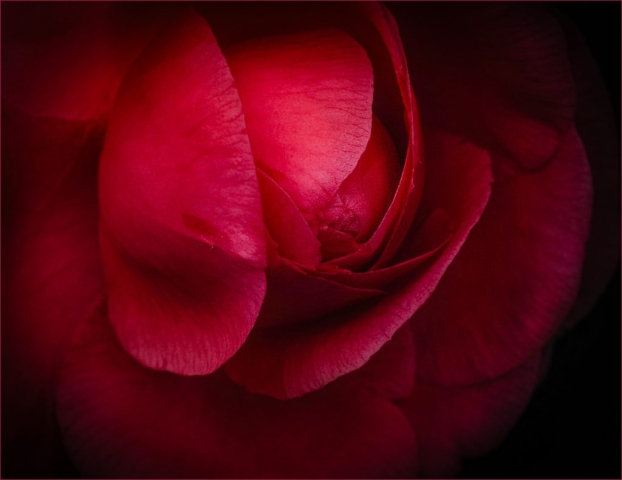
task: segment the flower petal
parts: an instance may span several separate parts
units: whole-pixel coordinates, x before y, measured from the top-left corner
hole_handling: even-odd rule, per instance
[[[257,322],[257,326],[270,326],[299,324],[362,301],[377,297],[383,293],[379,289],[352,286],[315,275],[300,268],[283,258],[269,267],[266,272],[267,284],[266,295]]]
[[[327,203],[342,182],[354,169],[370,138],[372,120],[373,74],[371,64],[363,48],[347,35],[337,30],[302,33],[284,36],[264,37],[232,45],[224,52],[239,92],[255,161],[286,191],[307,215],[313,215],[315,209]]]
[[[403,20],[401,32],[413,77],[413,85],[418,96],[423,124],[466,136],[485,148],[500,152],[523,169],[530,170],[541,168],[552,158],[567,130],[572,127],[575,102],[574,89],[563,33],[553,18],[538,5],[515,3],[497,3],[477,5],[428,4],[392,4],[388,6]]]
[[[497,158],[493,191],[486,211],[432,296],[418,312],[412,322],[417,347],[418,375],[425,381],[442,384],[465,384],[492,378],[524,362],[529,355],[540,350],[555,332],[574,301],[578,285],[590,219],[591,179],[584,151],[576,132],[571,131],[552,162],[544,169],[536,173],[525,174],[511,167],[512,163]]]
[[[270,177],[258,167],[257,174],[261,195],[265,223],[272,240],[277,244],[277,248],[280,255],[299,264],[314,268],[321,260],[321,254],[319,242],[300,211],[286,192]]]
[[[594,188],[594,198],[590,231],[586,246],[586,253],[581,284],[575,306],[568,320],[568,325],[572,325],[585,316],[603,291],[619,264],[620,256],[620,143],[619,130],[615,122],[610,99],[605,89],[596,64],[580,34],[570,22],[561,20],[567,37],[570,61],[577,88],[577,100],[576,127],[586,151],[590,166]]]
[[[460,249],[474,224],[478,221],[489,197],[491,180],[490,161],[487,153],[455,137],[438,133],[426,137],[428,151],[430,188],[424,190],[420,207],[426,212],[443,209],[451,216],[454,227],[450,240],[434,260],[414,278],[410,277],[392,285],[391,292],[381,298],[354,305],[316,319],[312,322],[288,327],[254,330],[241,348],[225,367],[230,377],[251,391],[279,398],[290,398],[302,395],[322,387],[339,377],[361,367],[380,349],[429,297],[447,268]]]
[[[397,401],[417,433],[419,449],[417,459],[417,476],[424,478],[448,478],[457,474],[460,468],[462,457],[482,456],[499,445],[526,406],[538,381],[540,368],[540,355],[536,354],[522,365],[489,382],[459,387],[445,387],[418,381],[409,399]]]
[[[129,72],[114,105],[101,163],[99,181],[102,216],[102,246],[108,286],[110,317],[121,342],[137,359],[153,368],[169,370],[182,374],[205,374],[213,371],[235,352],[254,324],[265,292],[266,249],[259,191],[253,160],[245,130],[240,101],[225,60],[206,22],[195,13],[186,11],[151,43]]]
[[[303,478],[402,477],[412,472],[415,447],[414,433],[402,412],[388,400],[352,383],[336,384],[297,400],[281,401],[249,393],[232,383],[220,372],[204,377],[185,377],[143,368],[122,350],[102,313],[98,313],[85,328],[67,359],[57,398],[60,421],[70,455],[83,474],[90,477],[163,478]]]

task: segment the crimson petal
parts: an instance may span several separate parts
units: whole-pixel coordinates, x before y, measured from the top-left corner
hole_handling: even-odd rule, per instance
[[[189,11],[183,13],[169,28],[154,40],[128,73],[114,105],[101,161],[99,181],[102,216],[102,248],[108,286],[110,318],[122,343],[137,359],[153,368],[169,370],[182,374],[205,374],[213,371],[235,352],[253,326],[264,296],[266,252],[259,189],[238,95],[225,60],[206,22],[196,14]]]
[[[289,194],[303,211],[312,218],[316,209],[327,203],[342,182],[354,169],[370,138],[372,119],[373,76],[372,67],[364,49],[346,34],[337,30],[329,30],[260,38],[235,44],[226,50],[225,54],[239,92],[255,161]]]

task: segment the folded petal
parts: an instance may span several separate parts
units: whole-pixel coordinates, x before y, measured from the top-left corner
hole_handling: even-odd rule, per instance
[[[279,398],[296,397],[320,388],[341,376],[361,367],[379,350],[428,298],[478,220],[488,200],[491,179],[490,160],[487,153],[458,138],[438,133],[426,136],[429,182],[430,188],[424,190],[421,202],[422,213],[442,209],[452,218],[453,230],[451,237],[439,254],[414,277],[407,277],[393,284],[386,295],[346,307],[303,324],[285,327],[254,330],[236,355],[224,366],[230,377],[251,391]]]
[[[289,194],[304,212],[312,218],[316,209],[326,204],[346,177],[353,171],[370,138],[372,119],[373,77],[372,66],[363,48],[347,35],[337,30],[329,30],[260,38],[236,44],[228,48],[225,53],[241,98],[249,137],[256,162]]]
[[[304,217],[289,195],[268,175],[258,168],[257,173],[261,195],[265,225],[271,238],[276,244],[276,248],[282,257],[312,268],[316,266],[321,260],[320,244]]]
[[[442,384],[465,384],[492,378],[524,362],[528,356],[540,350],[555,332],[572,305],[577,291],[589,225],[591,204],[591,180],[584,149],[575,131],[570,131],[554,159],[542,171],[526,174],[514,168],[510,162],[497,158],[494,184],[489,204],[480,221],[430,298],[417,313],[412,323],[417,347],[418,374],[424,381]]]
[[[206,22],[195,13],[187,10],[153,41],[129,71],[114,105],[101,163],[99,181],[102,216],[102,244],[109,298],[110,317],[122,344],[141,362],[153,368],[173,371],[182,374],[205,374],[213,371],[235,352],[253,326],[264,296],[266,251],[259,190],[239,98],[225,60]]]
[[[419,448],[417,458],[417,476],[424,478],[447,478],[455,475],[459,472],[462,458],[484,455],[499,445],[526,406],[538,381],[540,368],[540,355],[536,354],[521,365],[502,376],[485,383],[454,387],[446,387],[417,381],[410,397],[397,402],[409,419],[417,434]]]
[[[67,359],[57,397],[59,417],[70,456],[83,474],[89,477],[159,478],[304,478],[399,477],[408,476],[414,469],[415,435],[401,411],[388,400],[352,383],[336,384],[300,399],[281,401],[249,393],[231,382],[220,372],[204,377],[186,377],[144,368],[133,360],[119,344],[101,311],[86,326]]]

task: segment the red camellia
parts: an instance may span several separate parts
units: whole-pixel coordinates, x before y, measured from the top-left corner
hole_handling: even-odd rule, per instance
[[[550,345],[564,326],[584,315],[615,269],[619,251],[619,166],[608,102],[582,40],[569,23],[532,4],[416,5],[399,26],[386,7],[378,4],[191,4],[3,4],[2,97],[3,119],[3,458],[17,474],[51,475],[62,447],[82,475],[94,477],[373,477],[446,476],[458,473],[461,458],[480,455],[497,446],[520,414],[545,371]]]

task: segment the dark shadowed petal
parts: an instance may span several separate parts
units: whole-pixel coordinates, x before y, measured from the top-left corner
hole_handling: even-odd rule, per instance
[[[586,246],[586,255],[582,275],[581,285],[575,307],[571,313],[568,324],[572,325],[585,316],[604,289],[619,264],[620,254],[620,147],[619,127],[615,122],[610,99],[606,91],[597,66],[580,34],[573,25],[566,21],[562,21],[566,34],[572,70],[577,88],[577,96],[576,127],[586,151],[592,175],[594,195],[590,233]]]
[[[529,355],[540,350],[555,332],[572,305],[578,286],[589,224],[591,201],[591,180],[583,146],[575,132],[571,130],[551,163],[542,171],[527,174],[511,167],[512,163],[497,158],[494,184],[490,201],[480,221],[431,297],[416,314],[412,322],[417,347],[418,375],[425,381],[443,384],[465,384],[492,378],[524,362]]]
[[[88,318],[103,295],[103,277],[98,245],[97,160],[103,139],[103,128],[98,123],[36,118],[4,105],[2,122],[2,410],[3,476],[26,475],[36,477],[49,475],[53,464],[53,404],[50,400],[67,342],[78,324]]]
[[[59,417],[70,456],[84,475],[92,477],[147,478],[332,478],[404,477],[414,470],[415,437],[407,419],[391,401],[369,390],[359,382],[338,383],[296,400],[281,401],[250,393],[234,384],[220,371],[205,377],[186,377],[144,368],[122,349],[102,313],[98,313],[88,324],[67,359],[57,398]]]
[[[52,6],[37,3],[26,6],[13,5],[6,6],[3,13],[2,82],[3,103],[8,102],[35,116],[48,116],[79,120],[96,119],[109,112],[116,91],[127,69],[145,47],[165,19],[164,12],[172,8],[168,6],[146,8],[119,4],[94,3],[87,5],[70,5],[56,4]]]
[[[488,200],[491,179],[490,160],[485,152],[453,136],[438,133],[426,136],[428,150],[430,188],[424,190],[420,207],[427,212],[444,209],[453,221],[453,231],[449,241],[435,259],[414,278],[410,277],[392,286],[390,293],[375,300],[349,307],[307,323],[288,327],[254,330],[240,350],[226,365],[226,371],[234,380],[250,390],[279,398],[289,398],[299,396],[322,387],[339,377],[360,367],[389,340],[428,298],[466,239],[470,230],[478,220]]]
[[[460,387],[445,387],[418,381],[415,386],[409,399],[397,401],[399,405],[409,419],[416,432],[419,446],[417,457],[417,475],[423,478],[448,478],[457,474],[460,468],[462,458],[484,455],[499,445],[526,406],[538,381],[540,368],[540,355],[536,354],[523,364],[501,376],[487,382]]]
[[[279,259],[266,270],[267,286],[266,294],[258,320],[257,326],[268,326],[297,324],[312,320],[360,301],[377,297],[383,293],[380,289],[352,286],[320,276],[314,275],[285,259]]]
[[[188,10],[150,45],[129,72],[114,105],[101,163],[99,182],[102,213],[102,245],[109,296],[110,317],[121,342],[137,359],[153,368],[173,371],[182,374],[203,374],[213,371],[235,352],[253,326],[265,292],[265,245],[259,189],[238,95],[225,60],[205,20]]]
[[[478,144],[501,152],[524,170],[538,169],[550,161],[566,131],[572,127],[575,102],[574,87],[562,31],[554,19],[538,5],[515,3],[487,3],[474,6],[454,3],[391,4],[402,21],[400,25],[413,80],[413,86],[418,96],[423,124],[466,135]]]

